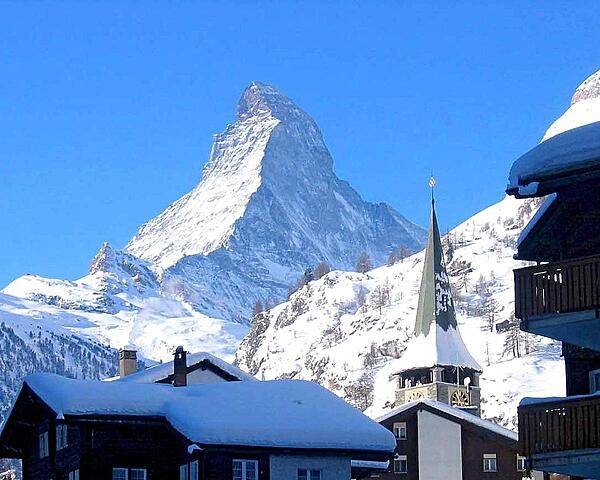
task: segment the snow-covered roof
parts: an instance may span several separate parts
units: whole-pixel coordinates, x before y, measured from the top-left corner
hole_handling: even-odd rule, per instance
[[[535,196],[537,192],[537,182],[546,178],[564,175],[587,169],[600,168],[600,121],[591,124],[572,129],[544,141],[515,161],[510,172],[507,191],[512,194],[517,193],[522,196]]]
[[[432,367],[437,365],[444,366],[457,366],[465,368],[470,368],[476,371],[482,371],[481,367],[468,350],[459,332],[453,325],[446,330],[436,323],[435,328],[432,328],[427,336],[419,335],[412,339],[409,345],[400,358],[394,361],[394,367],[397,372],[418,368]]]
[[[518,406],[523,406],[541,404],[547,403],[564,402],[568,402],[581,400],[600,399],[600,392],[596,392],[596,393],[580,395],[576,395],[565,397],[523,397],[520,402]]]
[[[473,414],[441,402],[426,399],[413,402],[407,403],[391,411],[376,419],[380,423],[398,414],[406,411],[418,405],[426,405],[433,409],[440,411],[461,420],[466,421],[474,425],[488,430],[499,435],[501,435],[515,441],[518,441],[518,434],[491,421],[483,419]]]
[[[201,362],[206,361],[214,365],[237,379],[247,381],[257,381],[255,377],[235,366],[207,352],[199,352],[187,355],[187,364],[188,368],[193,366]],[[162,379],[166,378],[173,373],[173,361],[154,366],[123,377],[113,379],[116,381],[140,383],[154,383]]]
[[[166,384],[123,382],[109,382],[71,379],[52,374],[41,373],[26,377],[25,382],[58,416],[109,415],[163,417],[186,438],[201,445],[223,445],[348,450],[382,452],[393,452],[396,441],[390,432],[324,388],[313,382],[290,380],[255,382],[224,382],[177,387]]]

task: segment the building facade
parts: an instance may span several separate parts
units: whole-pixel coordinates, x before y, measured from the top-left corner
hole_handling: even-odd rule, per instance
[[[520,450],[529,457],[530,467],[548,472],[569,475],[573,478],[600,478],[600,191],[600,121],[569,130],[547,139],[517,160],[511,170],[507,192],[519,198],[545,198],[541,208],[523,232],[517,246],[516,259],[534,261],[536,265],[515,270],[515,315],[520,319],[522,330],[561,341],[565,365],[567,398],[524,399],[519,408]]]
[[[108,382],[70,379],[50,374],[35,374],[27,377],[0,435],[0,456],[22,460],[23,480],[111,480],[350,480],[353,459],[368,462],[384,462],[392,457],[395,441],[391,433],[317,384],[293,380],[262,382],[219,382],[196,385],[170,385],[158,383]]]

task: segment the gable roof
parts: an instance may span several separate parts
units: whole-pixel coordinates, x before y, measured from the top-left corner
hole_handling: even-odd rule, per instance
[[[194,370],[196,366],[200,366],[203,362],[209,363],[234,379],[242,381],[258,381],[255,377],[235,366],[207,352],[199,352],[187,355],[187,364],[188,372]],[[142,383],[154,383],[167,379],[173,375],[173,361],[160,364],[151,367],[123,377],[117,377],[110,380],[123,382]]]
[[[162,417],[186,438],[201,445],[227,445],[260,447],[390,452],[394,451],[395,441],[392,434],[338,397],[316,383],[294,380],[255,382],[222,382],[181,387],[157,383],[111,382],[70,379],[52,374],[35,374],[27,377],[24,382],[58,417],[103,416]]]
[[[473,414],[438,401],[424,399],[402,405],[377,418],[376,421],[380,423],[399,414],[415,408],[424,408],[430,411],[438,411],[459,421],[467,422],[477,427],[485,429],[491,432],[505,437],[514,441],[518,441],[518,434],[491,421],[483,419]]]
[[[430,225],[422,275],[415,326],[415,336],[400,359],[395,362],[401,372],[416,368],[427,368],[441,365],[467,367],[477,371],[482,370],[465,345],[458,328],[449,280],[446,270],[435,209],[435,205],[432,199]]]

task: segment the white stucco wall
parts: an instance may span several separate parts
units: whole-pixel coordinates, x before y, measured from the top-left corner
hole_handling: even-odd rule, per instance
[[[211,371],[207,370],[198,369],[191,372],[187,375],[187,383],[190,384],[213,383],[220,382],[224,382],[225,380]]]
[[[351,459],[347,457],[323,456],[303,456],[281,455],[272,455],[270,458],[270,480],[295,480],[297,477],[297,471],[299,468],[314,469],[320,469],[322,472],[322,480],[351,480]]]
[[[421,479],[434,480],[462,480],[461,425],[426,411],[418,411],[418,443],[419,475]]]

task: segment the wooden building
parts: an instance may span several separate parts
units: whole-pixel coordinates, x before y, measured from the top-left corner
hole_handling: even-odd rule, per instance
[[[519,408],[520,451],[529,458],[530,466],[536,469],[587,478],[600,478],[600,194],[600,122],[573,129],[547,139],[516,161],[511,170],[507,193],[520,198],[546,197],[540,209],[523,231],[518,243],[517,259],[535,261],[536,265],[515,270],[515,314],[520,319],[522,330],[562,341],[566,375],[566,398],[524,399]]]
[[[290,480],[349,480],[352,460],[384,462],[391,458],[395,443],[391,433],[325,389],[312,382],[287,380],[262,382],[242,381],[205,383],[195,385],[112,381],[108,382],[69,379],[51,374],[35,374],[27,377],[0,435],[0,456],[22,459],[23,480],[150,480]]]
[[[393,433],[398,442],[393,461],[387,471],[378,475],[383,480],[482,480],[490,479],[505,480],[521,480],[525,475],[525,458],[517,454],[517,434],[490,421],[484,420],[471,413],[434,400],[420,400],[400,406],[378,419],[379,423]]]

